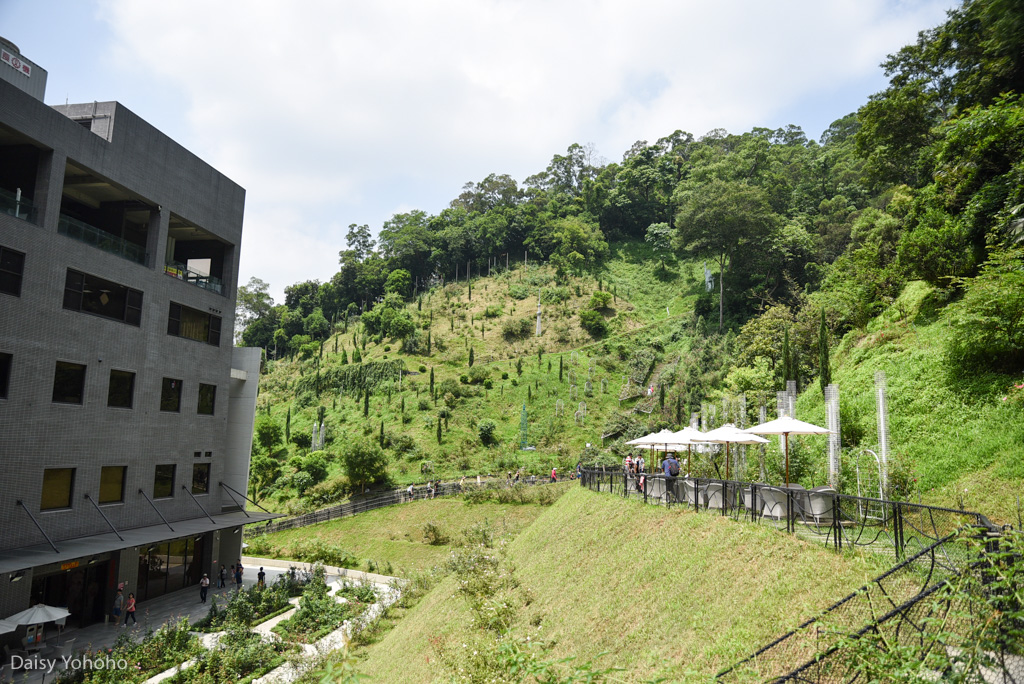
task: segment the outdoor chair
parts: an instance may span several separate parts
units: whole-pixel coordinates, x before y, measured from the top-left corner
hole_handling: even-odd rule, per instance
[[[660,499],[664,497],[666,489],[665,486],[665,480],[662,478],[649,478],[647,481],[648,496],[656,499]]]
[[[697,506],[698,500],[698,492],[694,481],[689,478],[682,478],[676,481],[681,483],[683,494],[682,501],[689,506]]]
[[[782,489],[774,487],[765,487],[757,490],[763,502],[762,513],[762,517],[766,517],[775,520],[785,520],[787,516],[787,492]]]
[[[727,506],[726,502],[725,489],[724,484],[719,482],[710,482],[702,488],[702,493],[704,498],[705,508],[710,509],[716,509],[721,510]]]
[[[812,519],[816,526],[831,525],[834,519],[833,514],[834,490],[828,489],[818,489],[807,492],[805,496],[805,504],[802,511],[802,516],[805,523]]]

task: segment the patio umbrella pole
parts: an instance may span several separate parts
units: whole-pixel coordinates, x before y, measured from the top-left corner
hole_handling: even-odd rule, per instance
[[[789,462],[788,439],[788,433],[784,433],[785,446],[786,466],[786,487],[788,488],[790,483],[789,480]]]

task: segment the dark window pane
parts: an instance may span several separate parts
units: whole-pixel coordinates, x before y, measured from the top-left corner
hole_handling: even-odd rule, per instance
[[[219,346],[221,329],[221,318],[216,316],[210,316],[210,329],[208,342],[212,345]]]
[[[61,403],[83,404],[86,365],[57,361],[54,379],[52,402]]]
[[[165,498],[173,496],[175,473],[176,465],[157,465],[155,469],[155,478],[154,483],[153,498]]]
[[[133,404],[133,395],[135,374],[127,371],[111,370],[108,391],[108,407],[132,408]]]
[[[216,391],[216,385],[200,384],[199,387],[198,410],[198,414],[210,415],[214,414]]]
[[[160,411],[177,412],[180,410],[180,402],[182,381],[177,379],[163,378],[162,385]]]
[[[4,247],[0,247],[0,292],[20,297],[24,265],[24,254]]]
[[[40,510],[51,510],[71,507],[71,503],[75,469],[71,468],[57,468],[55,469],[45,469],[42,488]]]
[[[124,502],[124,489],[127,467],[121,466],[103,466],[101,472],[101,480],[99,494],[99,503],[103,504],[120,502]]]
[[[170,335],[178,336],[180,328],[181,306],[172,302],[170,305],[167,333]]]
[[[209,490],[209,482],[210,464],[195,464],[193,470],[192,493],[197,495],[200,494],[207,494]]]
[[[141,323],[142,299],[142,292],[135,290],[128,290],[125,315],[125,322],[139,327]]]
[[[202,456],[202,452],[200,451],[195,451],[194,454],[194,458],[199,458]]]
[[[10,378],[13,356],[8,353],[0,353],[0,398],[6,399],[8,397]]]
[[[212,458],[213,452],[211,451],[206,451],[205,453],[205,457],[208,458]]]
[[[84,286],[84,275],[75,271],[67,270],[63,304],[63,308],[80,312],[82,304],[82,293]]]

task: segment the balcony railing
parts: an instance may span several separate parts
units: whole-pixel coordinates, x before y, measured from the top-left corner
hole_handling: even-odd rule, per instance
[[[36,208],[31,200],[21,195],[20,191],[16,193],[12,193],[4,189],[0,188],[0,212],[8,214],[35,224],[37,212]]]
[[[58,232],[62,234],[128,260],[145,265],[149,262],[144,248],[105,231],[62,214],[58,223]]]
[[[205,275],[189,270],[186,265],[172,261],[168,261],[165,266],[165,273],[169,276],[184,280],[201,288],[209,290],[219,294],[223,294],[223,280],[212,276]]]

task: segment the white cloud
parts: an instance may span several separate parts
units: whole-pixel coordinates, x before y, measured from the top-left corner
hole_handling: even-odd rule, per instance
[[[116,40],[112,53],[146,84],[183,95],[180,111],[167,114],[185,120],[192,150],[246,188],[248,197],[242,279],[255,275],[269,281],[276,296],[297,279],[331,277],[348,223],[368,223],[375,231],[397,205],[439,212],[466,181],[505,171],[522,181],[573,142],[594,143],[602,156],[615,161],[637,139],[654,140],[679,128],[700,135],[716,127],[740,133],[754,127],[798,123],[814,138],[831,121],[802,121],[790,107],[880,79],[879,61],[943,19],[949,0],[893,3],[886,0],[755,2],[744,0],[655,2],[467,0],[375,3],[329,0],[284,3],[265,0],[145,2],[104,0],[104,11]]]

